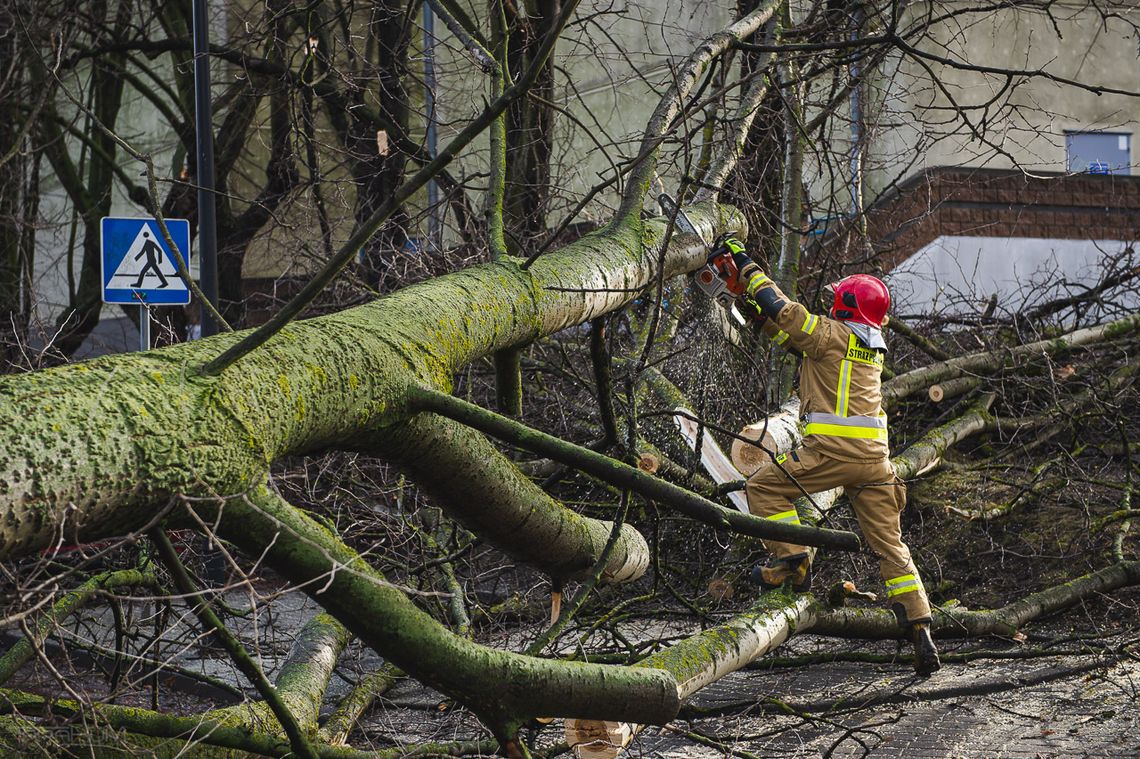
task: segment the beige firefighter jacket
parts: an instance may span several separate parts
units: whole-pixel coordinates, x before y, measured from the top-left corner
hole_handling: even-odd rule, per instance
[[[783,305],[775,317],[764,321],[761,329],[776,343],[795,350],[803,355],[799,384],[799,393],[804,421],[804,444],[838,460],[853,462],[878,460],[889,457],[886,413],[882,410],[881,375],[884,362],[883,352],[866,347],[843,322],[811,313],[801,304],[788,299],[766,275],[758,273],[751,276],[747,292],[753,296],[764,288],[771,288]]]

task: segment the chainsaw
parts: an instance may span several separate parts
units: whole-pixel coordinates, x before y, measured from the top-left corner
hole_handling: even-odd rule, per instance
[[[741,324],[745,324],[745,318],[735,308],[736,299],[744,294],[744,286],[738,282],[738,270],[730,252],[726,247],[719,254],[710,257],[706,265],[694,273],[694,278],[699,288],[723,307]],[[682,233],[696,236],[705,246],[709,247],[700,231],[684,211],[668,193],[661,193],[658,197],[658,202],[665,214],[675,217],[675,225]]]

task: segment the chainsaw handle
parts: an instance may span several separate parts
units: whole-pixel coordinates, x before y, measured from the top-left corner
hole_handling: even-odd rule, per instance
[[[740,282],[738,268],[731,252],[726,249],[722,249],[710,256],[708,263],[715,269],[719,277],[724,281],[727,288],[735,297],[743,294],[745,289],[744,283]]]

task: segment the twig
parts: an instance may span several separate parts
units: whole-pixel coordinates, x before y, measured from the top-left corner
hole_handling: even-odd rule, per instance
[[[555,639],[583,606],[590,594],[597,585],[609,561],[609,557],[617,543],[628,512],[629,502],[629,491],[623,491],[607,542],[594,564],[589,577],[580,587],[572,603],[566,607],[554,622],[527,647],[526,653],[530,655],[538,655],[551,641]]]
[[[493,74],[499,70],[500,65],[477,37],[477,30],[467,28],[438,0],[426,0],[433,11],[471,54],[484,73]]]
[[[458,153],[494,122],[511,103],[526,93],[549,57],[557,39],[578,4],[578,0],[570,0],[564,4],[558,20],[537,52],[531,65],[520,79],[489,105],[425,166],[393,192],[369,218],[362,222],[333,258],[271,319],[202,367],[202,374],[215,376],[274,336],[314,301],[401,205],[451,162]]]
[[[154,528],[149,534],[157,549],[158,556],[174,580],[176,586],[192,607],[203,626],[214,631],[218,639],[238,668],[253,684],[279,721],[295,753],[304,759],[318,759],[318,755],[292,713],[279,694],[241,643],[225,626],[210,607],[189,576],[163,528]]]

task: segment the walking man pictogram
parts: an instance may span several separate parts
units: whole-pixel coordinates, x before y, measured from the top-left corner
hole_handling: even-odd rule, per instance
[[[150,239],[149,232],[144,231],[143,235],[146,240],[141,251],[135,256],[135,260],[139,260],[144,254],[146,258],[146,263],[132,287],[140,289],[148,271],[152,270],[161,282],[157,289],[167,288],[168,283],[159,267],[163,254],[163,250],[154,240]]]

